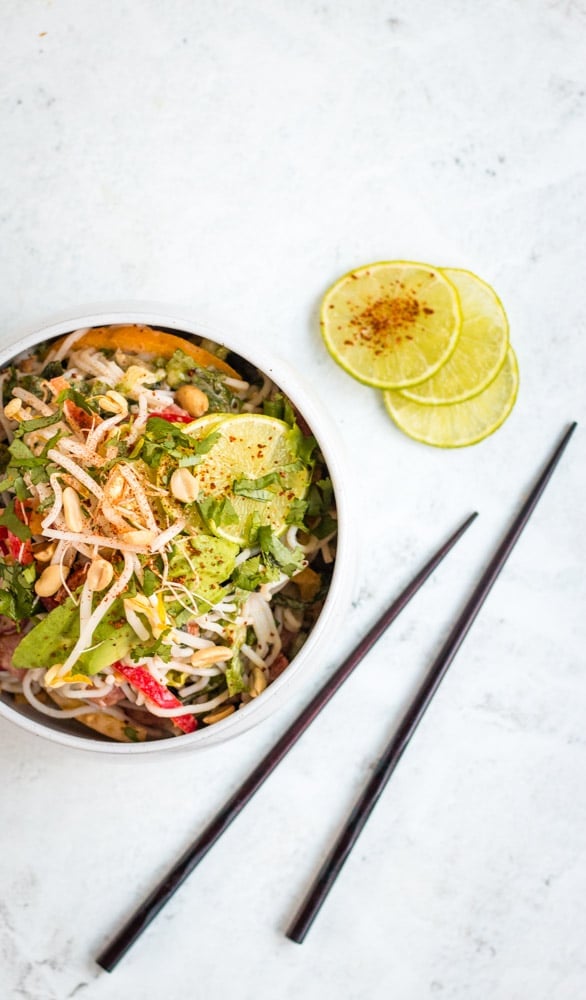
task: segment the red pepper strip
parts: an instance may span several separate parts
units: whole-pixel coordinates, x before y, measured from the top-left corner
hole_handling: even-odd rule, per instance
[[[33,558],[32,547],[30,538],[23,542],[8,530],[7,542],[10,553],[15,561],[23,565],[27,565],[33,562]]]
[[[192,423],[194,419],[193,417],[187,414],[175,413],[171,411],[161,411],[149,414],[149,419],[153,417],[157,417],[173,423]]]
[[[166,709],[181,707],[181,702],[163,685],[156,680],[144,666],[127,666],[117,662],[113,664],[114,670],[123,676],[134,687],[141,692],[158,707]],[[197,723],[192,715],[171,716],[173,722],[186,733],[193,732],[197,727]]]

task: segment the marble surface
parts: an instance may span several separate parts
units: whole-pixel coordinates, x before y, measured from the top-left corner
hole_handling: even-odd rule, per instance
[[[586,818],[584,493],[585,241],[586,7],[582,0],[445,0],[376,0],[241,2],[29,0],[1,6],[0,320],[3,343],[40,318],[106,299],[178,302],[215,327],[246,330],[251,344],[269,345],[295,368],[335,416],[346,446],[349,477],[358,484],[355,526],[360,552],[351,607],[292,703],[248,735],[200,755],[125,763],[73,753],[1,724],[0,993],[2,1000],[271,999],[345,1000],[577,1000],[585,995]],[[332,363],[320,343],[315,311],[323,290],[340,273],[363,262],[397,256],[471,268],[496,286],[508,310],[522,378],[517,408],[502,430],[477,447],[450,453],[417,445],[393,428],[376,393],[354,382]],[[265,751],[318,684],[442,538],[473,508],[482,514],[447,561],[113,975],[100,972],[92,957]],[[288,942],[283,933],[336,831],[506,524],[556,439],[571,418],[582,422],[557,473],[303,947]]]

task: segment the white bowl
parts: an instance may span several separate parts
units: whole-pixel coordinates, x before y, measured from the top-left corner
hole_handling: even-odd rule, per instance
[[[343,450],[335,427],[329,415],[300,382],[298,376],[284,362],[276,360],[265,350],[249,350],[243,335],[226,335],[199,323],[178,309],[168,313],[158,307],[137,305],[130,307],[108,307],[67,317],[22,334],[17,341],[0,351],[0,369],[22,352],[45,340],[85,327],[124,323],[139,323],[167,328],[208,338],[239,354],[269,376],[291,400],[306,420],[319,444],[332,480],[338,516],[338,540],[332,580],[321,614],[302,648],[282,674],[259,696],[222,721],[193,733],[151,742],[137,743],[118,743],[70,731],[67,723],[40,716],[27,707],[16,707],[0,697],[0,715],[29,732],[66,746],[113,755],[133,755],[158,754],[210,747],[246,731],[277,710],[302,683],[307,664],[319,665],[326,662],[327,639],[339,619],[338,614],[348,603],[353,574],[355,555],[350,528],[349,493],[350,476],[343,457]]]

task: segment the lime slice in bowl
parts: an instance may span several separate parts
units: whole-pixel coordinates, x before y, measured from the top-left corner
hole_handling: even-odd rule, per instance
[[[254,524],[269,525],[279,535],[286,527],[286,516],[294,500],[303,498],[309,485],[310,471],[297,457],[295,431],[285,421],[259,414],[245,413],[227,417],[211,428],[210,432],[217,436],[215,442],[192,470],[199,489],[199,503],[211,531],[219,537],[243,545],[247,543],[250,526]]]
[[[411,437],[421,442],[443,448],[455,448],[474,444],[486,438],[500,426],[510,413],[516,401],[519,380],[517,362],[513,350],[509,346],[504,364],[492,382],[482,391],[468,400],[436,406],[413,401],[400,392],[387,391],[383,393],[385,405],[391,417],[398,427]]]
[[[505,361],[509,342],[509,324],[503,306],[495,292],[489,285],[467,270],[445,268],[441,271],[454,285],[459,295],[462,313],[462,326],[455,348],[443,365],[431,377],[416,385],[402,390],[403,395],[416,402],[431,404],[443,404],[464,401],[479,393],[491,383]]]
[[[404,261],[386,261],[360,267],[340,278],[327,292],[322,302],[320,320],[322,335],[328,349],[336,361],[350,374],[360,381],[378,388],[403,388],[425,380],[435,373],[447,359],[454,348],[461,328],[461,312],[457,291],[447,276],[438,269],[423,263]]]

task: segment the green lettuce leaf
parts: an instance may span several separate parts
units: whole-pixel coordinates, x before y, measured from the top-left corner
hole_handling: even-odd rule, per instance
[[[79,638],[79,609],[69,597],[65,602],[50,612],[21,640],[13,655],[13,666],[20,668],[49,667],[56,663],[63,663]],[[135,633],[124,618],[121,601],[117,600],[94,631],[91,649],[81,655],[74,666],[76,671],[92,675],[127,655],[136,643]]]

